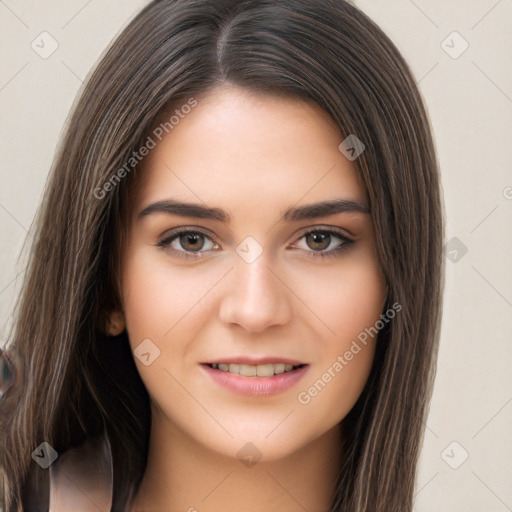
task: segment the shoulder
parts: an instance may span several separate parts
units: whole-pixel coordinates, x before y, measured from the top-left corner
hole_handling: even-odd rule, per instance
[[[68,512],[72,510],[83,512],[110,512],[112,504],[112,462],[110,444],[106,436],[95,440],[89,440],[79,447],[67,451],[60,456],[50,468],[50,512]]]

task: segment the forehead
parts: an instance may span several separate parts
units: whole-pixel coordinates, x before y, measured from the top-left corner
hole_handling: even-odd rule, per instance
[[[186,201],[200,202],[234,211],[246,208],[255,213],[275,208],[277,212],[298,202],[308,203],[341,197],[360,202],[366,202],[366,194],[356,168],[337,148],[343,139],[338,129],[328,115],[318,107],[301,100],[256,94],[230,86],[225,86],[197,99],[197,105],[192,109],[187,109],[174,119],[168,134],[164,134],[142,163],[142,179],[137,191],[135,205],[140,208],[150,203],[171,198]],[[172,112],[158,122],[170,121]]]

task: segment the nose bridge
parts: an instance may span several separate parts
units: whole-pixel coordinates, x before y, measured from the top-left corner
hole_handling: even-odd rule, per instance
[[[248,262],[241,257],[237,257],[228,288],[223,298],[220,312],[222,320],[227,323],[235,323],[250,331],[260,331],[272,325],[281,325],[289,321],[291,314],[288,294],[286,289],[273,273],[268,259],[262,255],[254,261]]]
[[[246,301],[258,301],[271,299],[277,290],[275,290],[276,285],[275,278],[269,268],[268,262],[264,257],[260,257],[256,261],[249,263],[242,261],[238,261],[235,270],[235,284],[236,292]]]

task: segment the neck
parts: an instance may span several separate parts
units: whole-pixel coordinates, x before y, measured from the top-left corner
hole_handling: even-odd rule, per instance
[[[259,462],[253,465],[247,465],[237,459],[223,455],[197,443],[181,430],[165,421],[161,421],[153,414],[148,461],[143,480],[131,508],[132,512],[217,512],[221,509],[225,512],[276,510],[283,512],[303,512],[309,510],[328,512],[332,504],[337,476],[341,463],[341,429],[336,426],[298,451],[278,460]]]

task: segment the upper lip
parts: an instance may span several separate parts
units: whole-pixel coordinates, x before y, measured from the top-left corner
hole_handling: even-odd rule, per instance
[[[250,365],[277,364],[288,364],[296,366],[306,363],[293,359],[272,356],[266,357],[258,357],[236,356],[230,356],[232,357],[221,358],[207,361],[201,364],[218,364],[222,363],[229,364],[246,364]]]

